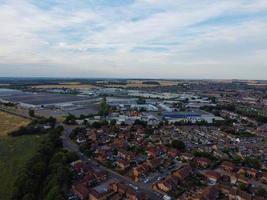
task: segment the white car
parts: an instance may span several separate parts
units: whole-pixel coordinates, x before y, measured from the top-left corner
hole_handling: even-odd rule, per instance
[[[130,184],[128,185],[136,190],[138,190],[138,187],[133,185],[134,184]]]
[[[144,180],[144,183],[147,183],[151,180],[147,178],[147,179]]]
[[[171,200],[171,197],[167,196],[169,195],[164,195],[163,198],[165,200]]]

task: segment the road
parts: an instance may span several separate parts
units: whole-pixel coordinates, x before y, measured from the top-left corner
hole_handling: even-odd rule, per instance
[[[149,185],[144,184],[140,183],[137,183],[133,181],[128,177],[123,176],[106,167],[102,165],[101,165],[94,160],[87,158],[84,154],[79,151],[79,146],[70,139],[69,136],[73,128],[62,124],[64,128],[64,134],[61,136],[64,148],[77,153],[77,154],[81,160],[89,162],[89,163],[93,168],[97,168],[102,170],[106,170],[109,174],[110,177],[116,179],[125,183],[128,185],[132,185],[138,187],[138,191],[141,192],[145,193],[148,197],[149,199],[154,200],[158,200],[162,199],[163,193],[158,192],[151,189]]]

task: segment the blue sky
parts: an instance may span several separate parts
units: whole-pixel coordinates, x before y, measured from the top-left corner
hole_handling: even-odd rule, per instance
[[[136,78],[200,78],[229,79],[233,78],[248,79],[267,79],[267,0],[135,0],[0,0],[0,76],[42,76],[65,77],[103,77]]]

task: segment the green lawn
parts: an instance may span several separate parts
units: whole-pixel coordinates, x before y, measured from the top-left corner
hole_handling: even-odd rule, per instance
[[[44,136],[34,135],[26,135],[24,136],[14,137],[8,136],[4,137],[0,137],[0,199],[6,200],[10,199],[12,190],[13,188],[13,184],[19,171],[37,150],[38,146],[42,140]]]

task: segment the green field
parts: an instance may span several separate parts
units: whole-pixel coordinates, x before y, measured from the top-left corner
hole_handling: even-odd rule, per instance
[[[19,171],[37,150],[38,146],[42,140],[44,136],[34,135],[28,135],[24,136],[14,137],[8,136],[0,138],[0,199],[6,200],[10,199],[12,190],[13,188],[13,184]]]

